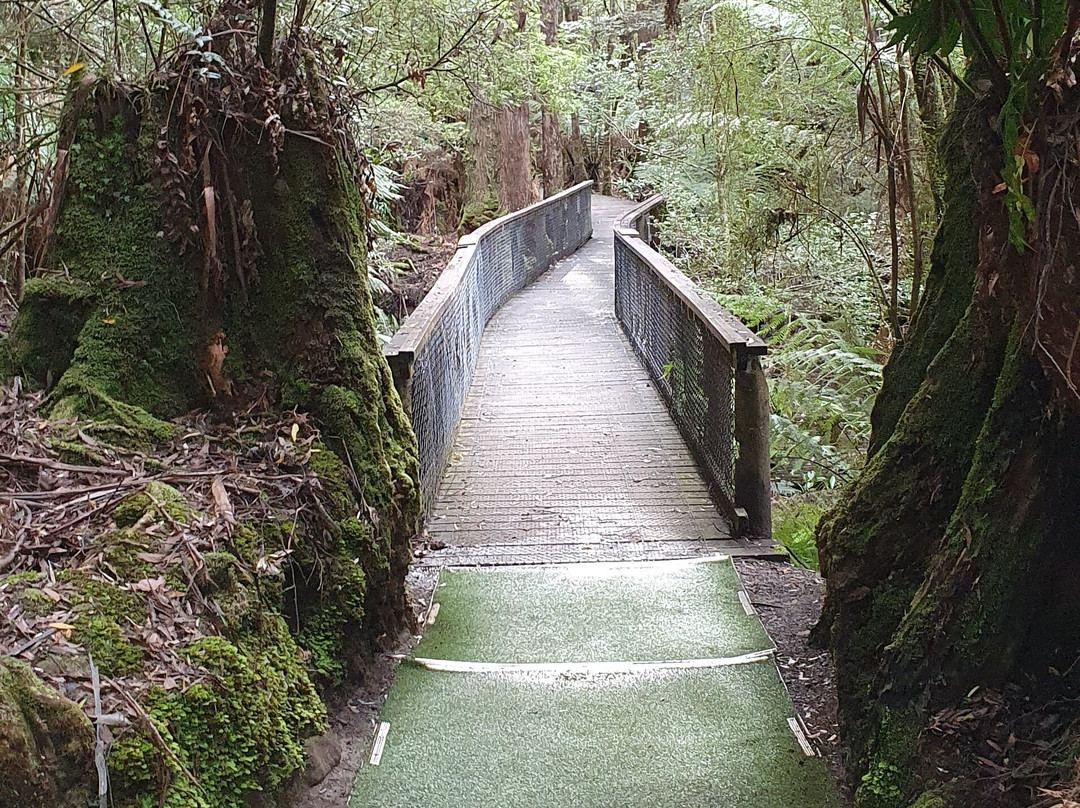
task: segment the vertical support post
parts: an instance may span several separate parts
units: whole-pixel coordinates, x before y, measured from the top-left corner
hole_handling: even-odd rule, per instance
[[[739,360],[735,375],[735,437],[738,448],[734,477],[736,507],[746,510],[747,518],[747,535],[757,538],[771,538],[771,491],[769,445],[770,404],[767,381],[758,357],[743,355]]]

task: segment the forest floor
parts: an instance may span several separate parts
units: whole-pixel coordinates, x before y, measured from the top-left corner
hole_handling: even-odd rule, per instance
[[[851,797],[845,790],[840,753],[834,668],[828,652],[810,646],[810,631],[820,617],[825,591],[825,582],[817,572],[797,567],[783,561],[737,558],[734,562],[751,600],[776,648],[776,658],[780,673],[810,737],[828,764],[831,775],[838,784],[845,800]]]
[[[385,260],[397,270],[389,282],[390,294],[381,295],[375,303],[384,311],[403,319],[417,307],[446,267],[457,248],[457,236],[414,236],[415,241],[397,244],[385,251]]]

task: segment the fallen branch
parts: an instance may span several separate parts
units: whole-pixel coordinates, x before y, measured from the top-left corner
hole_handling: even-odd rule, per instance
[[[67,471],[75,473],[96,474],[125,477],[131,475],[127,469],[120,469],[103,466],[85,466],[68,464],[48,458],[0,453],[0,462],[29,465],[47,468],[52,470]]]
[[[16,657],[29,650],[55,634],[59,630],[56,628],[50,628],[41,632],[18,646],[10,652],[5,655],[9,657]]]
[[[138,703],[112,679],[104,676],[106,682],[121,696],[150,733],[152,741],[174,764],[204,797],[206,793],[197,778],[186,768],[161,735],[153,721]]]
[[[25,542],[25,535],[18,537],[10,551],[0,558],[0,572],[7,568],[15,559],[23,547]]]

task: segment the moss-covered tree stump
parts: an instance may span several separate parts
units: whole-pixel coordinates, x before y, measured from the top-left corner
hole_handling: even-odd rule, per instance
[[[27,284],[18,319],[0,351],[8,371],[49,390],[48,415],[52,420],[77,419],[96,440],[151,452],[176,434],[171,419],[198,408],[226,420],[238,411],[306,412],[320,433],[309,463],[318,476],[318,506],[288,522],[236,526],[231,550],[209,557],[196,583],[216,605],[215,633],[182,652],[210,675],[207,683],[178,696],[162,693],[144,706],[186,760],[200,759],[208,778],[194,791],[144,730],[122,740],[111,758],[123,804],[240,805],[253,789],[275,794],[302,763],[302,739],[321,727],[324,709],[310,682],[329,686],[360,669],[378,648],[414,626],[404,582],[420,511],[415,441],[377,341],[367,275],[364,176],[313,55],[294,42],[283,45],[274,72],[262,67],[244,31],[254,25],[239,3],[209,26],[221,34],[206,46],[230,66],[218,79],[207,78],[203,59],[193,50],[142,90],[77,73],[62,121],[59,151],[67,173],[55,203],[56,222],[43,265]],[[160,487],[129,499],[115,513],[116,531],[94,541],[124,586],[141,575],[136,528],[144,516],[185,523],[184,502]],[[139,668],[102,596],[88,598],[72,634],[119,676]],[[235,572],[255,565],[243,547],[268,546],[289,544],[280,579],[272,586]],[[227,716],[234,715],[227,744],[219,744]],[[16,754],[14,735],[3,754]],[[164,797],[162,771],[171,772]]]
[[[94,765],[94,730],[81,708],[42,683],[24,662],[0,658],[0,773],[0,805],[28,808],[84,808],[97,794],[97,783]]]

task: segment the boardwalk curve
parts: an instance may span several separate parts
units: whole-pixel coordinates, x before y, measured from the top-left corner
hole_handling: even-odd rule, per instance
[[[359,774],[350,804],[355,808],[510,808],[835,808],[836,796],[823,763],[805,739],[773,660],[773,648],[739,582],[730,554],[767,552],[770,545],[733,538],[667,409],[613,316],[612,222],[631,207],[625,202],[593,197],[593,240],[507,301],[487,322],[443,478],[429,507],[428,532],[441,546],[422,561],[442,567],[419,646],[400,668],[373,735],[370,761]]]

